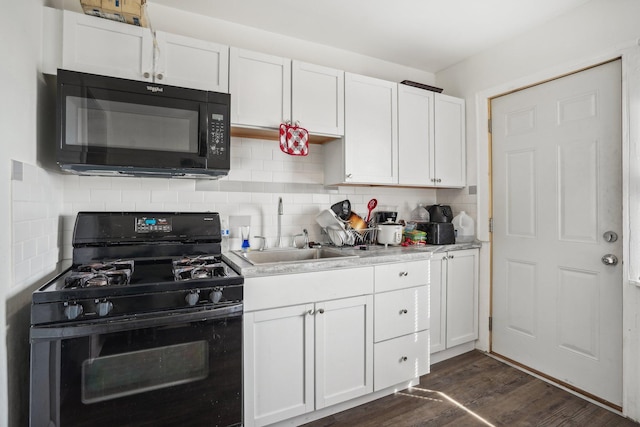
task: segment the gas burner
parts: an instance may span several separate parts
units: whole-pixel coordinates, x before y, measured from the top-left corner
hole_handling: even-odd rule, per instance
[[[226,277],[228,274],[226,267],[221,261],[220,256],[208,255],[199,255],[197,256],[187,256],[173,261],[173,271],[175,280],[180,281],[194,279],[203,279],[217,277]]]
[[[75,268],[65,280],[65,284],[67,288],[76,288],[99,287],[117,285],[127,285],[133,272],[134,264],[134,260],[118,260],[109,262],[99,262],[81,265]]]

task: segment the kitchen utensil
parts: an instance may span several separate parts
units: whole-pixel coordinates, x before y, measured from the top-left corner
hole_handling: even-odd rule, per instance
[[[331,206],[331,210],[342,220],[348,220],[351,213],[351,205],[349,199],[336,203]]]
[[[348,221],[349,226],[353,229],[361,233],[367,228],[367,225],[365,221],[358,215],[354,212],[351,212],[351,214]]]
[[[307,129],[300,127],[298,122],[292,125],[288,120],[287,122],[280,125],[280,141],[279,139],[281,151],[287,154],[295,156],[308,156],[308,143],[309,135]]]
[[[450,205],[444,205],[436,204],[428,207],[427,211],[429,212],[429,217],[431,222],[442,223],[449,223],[452,221],[453,217],[452,211]]]
[[[377,206],[377,199],[374,198],[369,201],[367,206],[368,210],[368,213],[365,221],[368,224],[370,220],[372,210]]]
[[[377,225],[377,242],[386,246],[390,244],[391,245],[399,245],[402,241],[402,237],[403,229],[402,225],[397,223],[391,222],[386,222]]]

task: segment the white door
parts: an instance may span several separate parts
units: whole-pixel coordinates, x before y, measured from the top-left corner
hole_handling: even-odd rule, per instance
[[[621,61],[614,61],[588,70],[494,99],[491,104],[493,126],[492,139],[493,209],[493,318],[492,351],[593,395],[618,407],[622,400],[622,293],[621,88]],[[605,265],[601,259],[610,253],[619,259],[618,265]],[[608,241],[608,231],[618,235],[617,241]]]

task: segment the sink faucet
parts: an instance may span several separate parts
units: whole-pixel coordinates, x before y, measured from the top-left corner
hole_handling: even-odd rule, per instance
[[[279,248],[281,247],[281,223],[283,212],[283,206],[282,199],[283,198],[279,197],[277,215],[278,213],[277,222],[277,234],[276,247]]]

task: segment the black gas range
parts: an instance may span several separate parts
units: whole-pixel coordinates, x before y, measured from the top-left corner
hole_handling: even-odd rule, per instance
[[[228,426],[241,424],[241,366],[243,294],[244,278],[222,261],[220,222],[218,213],[79,212],[74,226],[72,267],[34,292],[32,296],[31,324],[32,362],[31,425],[78,426],[86,425],[153,426],[174,425],[186,416],[189,425],[211,425]],[[148,412],[150,402],[156,410]]]

